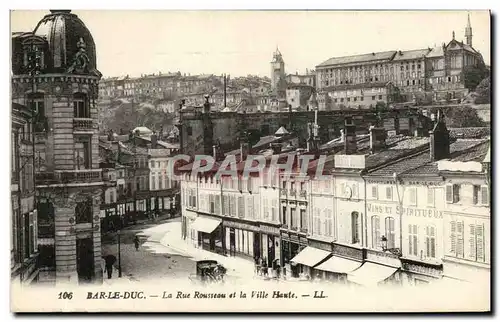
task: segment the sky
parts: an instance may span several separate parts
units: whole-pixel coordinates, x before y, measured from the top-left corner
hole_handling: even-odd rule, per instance
[[[179,71],[190,74],[229,74],[233,76],[253,75],[270,76],[270,62],[277,46],[284,57],[286,73],[303,73],[330,58],[335,57],[391,50],[408,50],[430,47],[451,41],[453,30],[458,41],[465,40],[464,32],[467,21],[467,11],[178,11],[156,10],[76,10],[72,12],[79,16],[93,35],[97,50],[98,68],[105,77],[126,75],[135,76],[154,73]],[[490,17],[488,11],[469,11],[473,33],[473,47],[482,53],[486,63],[490,65]],[[31,31],[47,11],[11,10],[11,31]]]

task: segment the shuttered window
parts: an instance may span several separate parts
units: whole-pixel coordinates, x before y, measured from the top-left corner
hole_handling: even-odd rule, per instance
[[[416,256],[418,256],[418,229],[417,225],[409,225],[409,230],[408,228],[409,236],[409,255]]]
[[[456,244],[456,240],[457,226],[455,221],[451,221],[450,224],[450,252],[451,254],[456,256],[456,248],[457,250]]]
[[[238,197],[238,217],[243,218],[245,217],[245,207],[244,198],[245,197],[242,196]]]
[[[481,189],[481,204],[487,206],[489,205],[489,190],[487,186],[482,186]]]
[[[395,248],[395,223],[394,218],[390,217],[386,217],[385,222],[385,232],[387,240],[387,247],[390,249]]]
[[[435,258],[436,256],[436,230],[434,226],[427,226],[426,229],[426,256],[430,258]]]
[[[374,248],[375,249],[380,247],[380,239],[381,241],[380,232],[380,220],[379,216],[373,216],[371,217],[372,237],[372,248]]]
[[[474,224],[469,224],[469,250],[468,255],[467,257],[472,260],[476,260],[476,225]]]
[[[372,198],[374,199],[378,199],[378,187],[375,185],[373,185],[371,191],[372,189]]]
[[[315,234],[320,235],[322,235],[321,231],[320,214],[320,210],[319,208],[315,208],[314,211],[314,225],[313,229]]]

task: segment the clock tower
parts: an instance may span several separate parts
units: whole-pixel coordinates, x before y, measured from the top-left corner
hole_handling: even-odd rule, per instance
[[[272,89],[273,93],[279,97],[284,97],[286,92],[285,68],[285,64],[281,53],[277,47],[273,55],[273,59],[271,62],[271,81]]]

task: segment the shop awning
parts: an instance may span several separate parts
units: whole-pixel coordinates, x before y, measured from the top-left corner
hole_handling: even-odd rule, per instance
[[[329,259],[317,267],[316,269],[329,272],[338,273],[349,273],[359,268],[362,264],[362,263],[348,259],[339,257],[338,256],[334,256]]]
[[[301,264],[306,266],[313,267],[323,260],[324,259],[332,253],[329,252],[309,246],[305,248],[290,261],[297,264]]]
[[[191,226],[190,228],[197,231],[207,233],[211,233],[221,224],[221,220],[213,218],[201,217],[197,217],[194,222]]]
[[[365,262],[361,267],[347,275],[348,281],[353,282],[357,284],[368,286],[376,286],[380,282],[384,281],[396,272],[398,268],[381,265],[369,262]]]

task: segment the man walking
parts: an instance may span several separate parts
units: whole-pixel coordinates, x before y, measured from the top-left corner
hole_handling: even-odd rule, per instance
[[[105,257],[104,255],[105,267],[106,272],[107,270],[108,279],[110,279],[112,278],[113,266],[116,261],[116,257],[113,255],[106,255]]]

